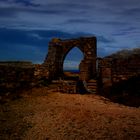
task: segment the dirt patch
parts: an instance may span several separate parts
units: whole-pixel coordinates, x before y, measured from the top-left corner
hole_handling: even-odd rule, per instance
[[[47,88],[35,88],[22,94],[22,98],[16,100],[10,101],[0,106],[0,140],[13,140],[18,139],[29,140],[65,140],[82,140],[105,139],[109,140],[124,139],[131,140],[140,139],[140,108],[128,107],[113,103],[106,99],[102,97],[94,95],[67,94],[52,92]]]

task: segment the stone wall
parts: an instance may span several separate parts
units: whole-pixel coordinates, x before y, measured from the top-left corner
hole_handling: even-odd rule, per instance
[[[115,102],[126,105],[131,106],[139,107],[140,105],[140,87],[139,89],[140,83],[140,53],[135,53],[131,52],[133,53],[129,53],[129,55],[124,55],[124,53],[121,53],[121,55],[113,55],[99,60],[99,76],[100,81],[99,88],[101,89],[99,93],[108,98],[114,102]]]
[[[126,80],[130,78],[135,76],[140,75],[140,55],[136,55],[132,54],[134,55],[127,57],[129,58],[124,58],[118,59],[120,58],[114,58],[112,61],[112,79],[113,83],[116,82],[118,82],[122,80]]]
[[[106,87],[110,87],[112,84],[112,59],[108,58],[103,58],[105,59],[100,58],[98,62],[98,70],[99,74],[98,72],[99,79],[101,83],[100,87],[101,86],[103,86],[103,88]]]
[[[7,61],[5,62],[0,62],[0,95],[4,94],[8,92],[15,92],[21,89],[24,89],[31,86],[34,79],[34,65],[30,62],[25,62],[17,61],[13,62]]]
[[[133,54],[126,57],[118,57],[110,56],[99,60],[99,76],[102,82],[103,88],[110,87],[114,84],[117,83],[124,81],[126,81],[130,78],[139,76],[140,74],[140,55],[138,54]]]

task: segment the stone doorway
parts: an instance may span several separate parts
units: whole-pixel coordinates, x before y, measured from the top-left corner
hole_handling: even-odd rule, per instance
[[[81,62],[79,67],[80,71],[80,77],[79,75],[80,80],[85,81],[89,80],[95,77],[96,75],[96,37],[80,37],[82,38],[73,39],[69,39],[63,40],[56,38],[52,39],[49,44],[48,54],[47,55],[43,64],[42,65],[42,75],[48,79],[52,80],[57,79],[61,77],[63,77],[63,66],[64,60],[66,56],[72,48],[77,47],[83,52],[84,56],[83,60]]]

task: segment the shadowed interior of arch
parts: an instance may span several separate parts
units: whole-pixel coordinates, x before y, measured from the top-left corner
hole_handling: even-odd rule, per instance
[[[65,77],[69,78],[67,77],[75,78],[79,77],[79,67],[80,63],[83,59],[84,57],[83,52],[77,47],[75,47],[71,49],[66,56],[63,63],[63,70]]]

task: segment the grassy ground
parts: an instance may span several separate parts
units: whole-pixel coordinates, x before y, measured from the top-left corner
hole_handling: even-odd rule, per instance
[[[50,89],[46,88],[34,88],[23,93],[20,99],[10,100],[5,103],[0,105],[0,140],[54,140],[97,140],[95,139],[104,140],[136,140],[140,139],[140,108],[127,107],[125,106],[113,103],[102,97],[95,95],[64,94],[54,92]]]

